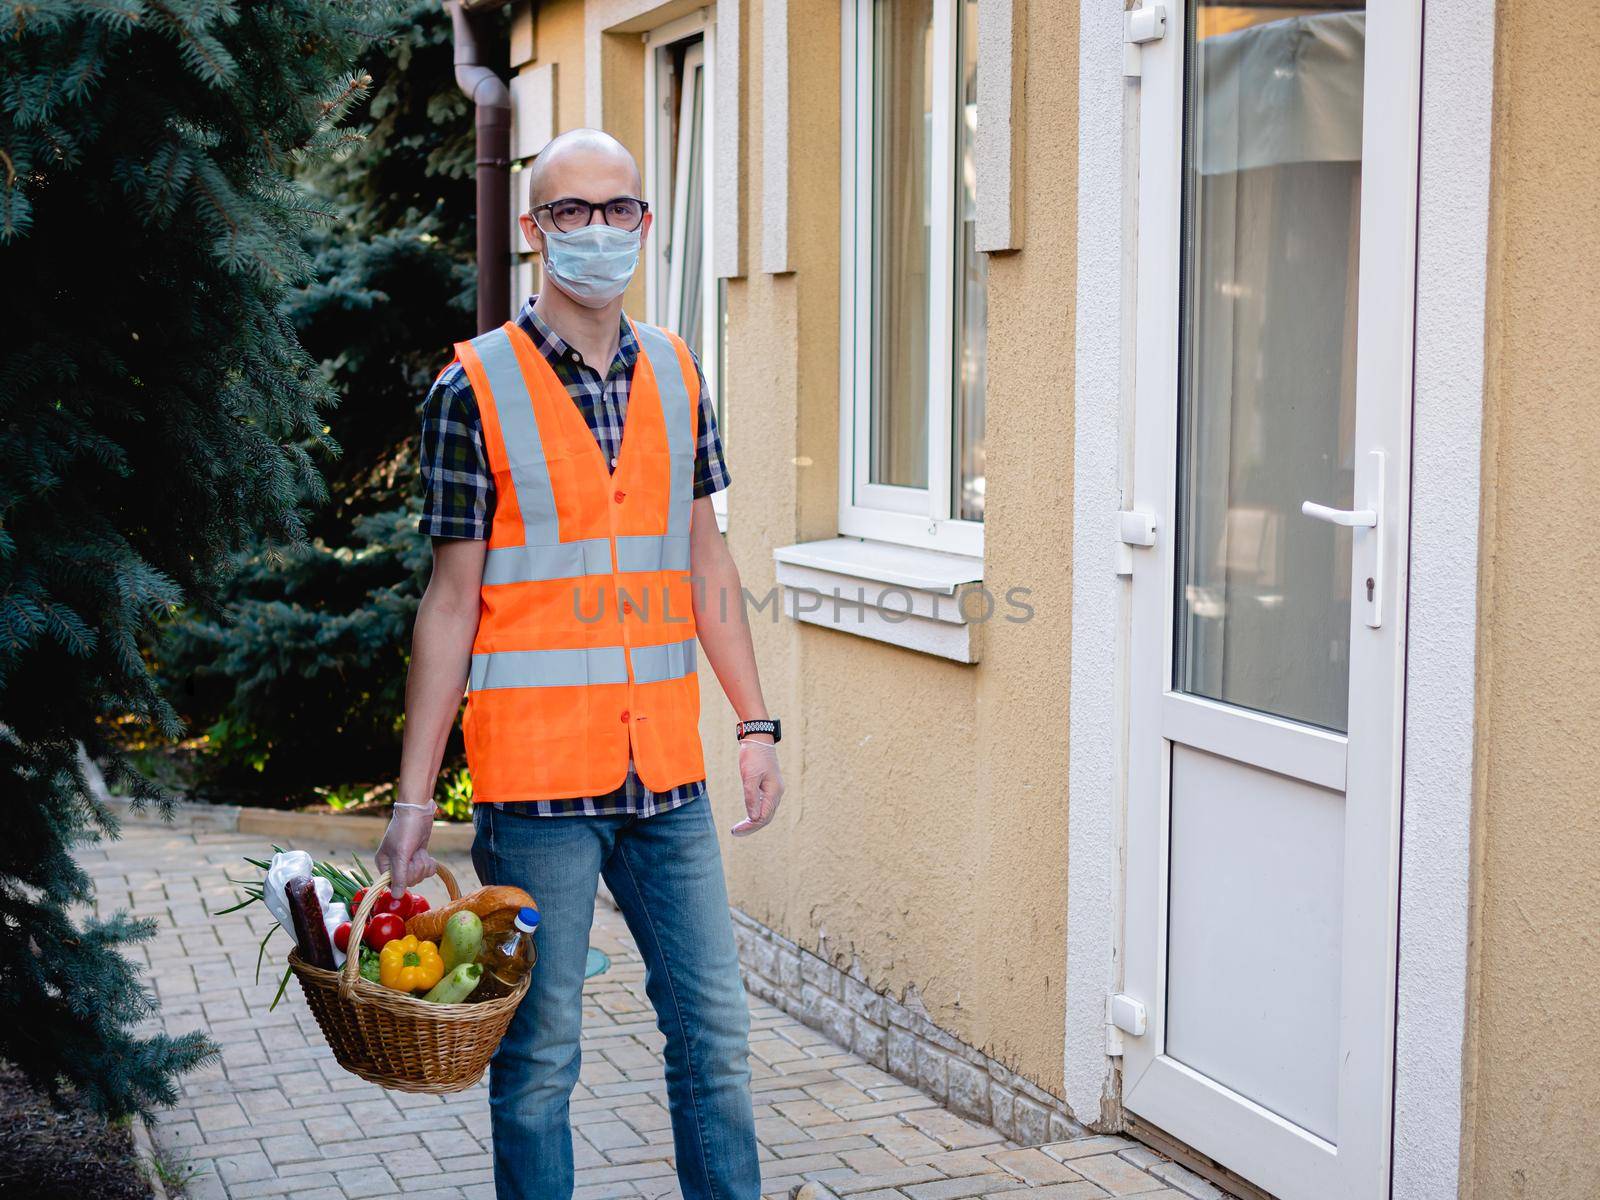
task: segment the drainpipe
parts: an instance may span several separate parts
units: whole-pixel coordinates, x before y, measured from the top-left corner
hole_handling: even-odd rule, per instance
[[[462,0],[444,0],[453,24],[455,77],[459,88],[475,106],[476,144],[477,290],[477,320],[479,333],[498,326],[510,318],[510,218],[509,201],[511,105],[508,87],[493,68],[483,63],[477,13],[500,5],[465,0],[475,11],[467,12]]]

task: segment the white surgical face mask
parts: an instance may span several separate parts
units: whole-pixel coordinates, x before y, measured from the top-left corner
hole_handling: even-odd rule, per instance
[[[626,231],[602,224],[592,224],[573,231],[544,230],[544,270],[551,282],[577,302],[591,308],[602,308],[622,294],[635,274],[641,245],[641,230]]]

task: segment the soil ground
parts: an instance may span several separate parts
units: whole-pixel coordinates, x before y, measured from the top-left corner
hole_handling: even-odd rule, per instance
[[[110,1125],[91,1112],[78,1108],[56,1109],[47,1098],[32,1089],[14,1068],[0,1063],[0,1198],[24,1200],[149,1200],[151,1192],[136,1157],[128,1128]]]

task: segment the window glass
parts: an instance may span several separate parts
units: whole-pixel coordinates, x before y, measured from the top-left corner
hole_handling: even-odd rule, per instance
[[[706,127],[708,101],[704,39],[698,34],[657,49],[656,146],[652,185],[654,220],[651,236],[655,256],[651,282],[654,319],[679,335],[703,361],[706,357],[706,280],[709,268],[706,217],[707,158]]]
[[[933,0],[879,0],[874,6],[872,82],[872,151],[867,168],[872,171],[871,361],[868,477],[872,483],[918,488],[928,487],[928,438],[930,287],[931,172],[933,116]]]
[[[984,514],[985,461],[986,313],[986,257],[976,249],[976,183],[975,136],[977,116],[977,0],[959,0],[959,17],[956,128],[956,262],[954,328],[956,334],[953,389],[952,517],[981,522]]]
[[[671,285],[673,289],[670,306],[678,333],[698,356],[704,357],[702,338],[702,290],[705,271],[704,176],[705,115],[703,45],[697,42],[689,48],[684,61],[675,179]]]

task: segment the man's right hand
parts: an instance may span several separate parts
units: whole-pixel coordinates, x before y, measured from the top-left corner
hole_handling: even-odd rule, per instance
[[[376,862],[380,871],[388,870],[392,877],[390,891],[393,896],[403,895],[407,888],[434,874],[438,867],[427,848],[433,825],[433,806],[430,802],[426,808],[396,805],[392,810],[391,820],[376,855]]]

